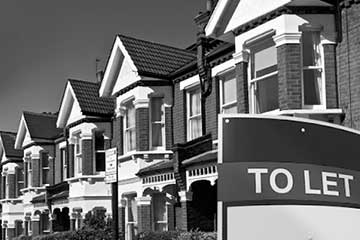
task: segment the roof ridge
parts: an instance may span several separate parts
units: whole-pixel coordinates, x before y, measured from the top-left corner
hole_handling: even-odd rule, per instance
[[[185,52],[183,53],[188,53],[188,54],[196,56],[197,55],[193,52],[189,50],[177,47],[171,46],[165,44],[152,41],[148,40],[141,39],[125,35],[121,34],[116,35],[120,37],[128,38],[149,43],[162,46],[164,47],[171,48],[175,50]]]
[[[99,85],[99,83],[85,80],[81,79],[78,79],[68,78],[68,81],[72,82],[71,81],[84,83],[96,85]]]
[[[16,135],[17,133],[16,132],[6,131],[0,130],[0,134],[12,134]]]
[[[23,111],[23,114],[28,114],[40,116],[47,116],[52,117],[56,117],[59,115],[56,113],[49,113],[45,112],[41,113],[28,111]]]

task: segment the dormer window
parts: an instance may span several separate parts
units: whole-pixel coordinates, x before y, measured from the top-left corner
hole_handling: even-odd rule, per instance
[[[135,115],[135,108],[132,99],[124,104],[125,109],[124,122],[124,148],[125,152],[128,152],[136,150],[136,142]]]
[[[252,113],[262,113],[271,111],[279,108],[278,85],[277,56],[277,50],[271,34],[269,34],[259,39],[257,39],[248,44],[247,48],[248,47],[250,51],[250,81],[249,79],[250,87],[250,109]]]
[[[324,74],[322,56],[322,48],[320,42],[320,32],[321,28],[317,28],[309,27],[310,28],[305,27],[301,28],[302,32],[301,40],[302,52],[302,72],[303,106],[306,108],[311,108],[325,104],[324,78]]]

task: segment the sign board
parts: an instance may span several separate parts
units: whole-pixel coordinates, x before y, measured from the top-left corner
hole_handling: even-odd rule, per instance
[[[112,148],[105,151],[106,163],[105,182],[108,183],[112,183],[117,182],[117,150],[116,148]]]
[[[242,238],[249,239],[297,239],[282,232],[284,228],[299,232],[298,239],[310,239],[310,234],[315,234],[318,239],[326,239],[325,235],[333,239],[336,234],[343,231],[352,224],[349,220],[349,213],[344,219],[338,218],[334,228],[329,230],[329,223],[325,224],[323,229],[319,224],[325,221],[335,214],[339,216],[346,211],[351,213],[353,218],[360,220],[360,134],[355,130],[323,122],[291,117],[266,117],[258,115],[221,115],[219,119],[218,192],[218,224],[219,239],[229,240]],[[265,226],[260,226],[264,232],[264,236],[254,236],[249,229],[257,230],[255,226],[251,225],[251,218],[254,218],[253,224],[259,225],[261,218]],[[312,229],[310,225],[297,228],[294,222],[311,221],[316,218],[315,225],[319,225],[318,229]],[[280,224],[284,225],[276,233],[275,229]],[[360,231],[355,227],[352,231],[359,235]],[[315,210],[310,207],[317,206]],[[274,237],[269,233],[274,232]],[[303,214],[303,218],[298,217]]]

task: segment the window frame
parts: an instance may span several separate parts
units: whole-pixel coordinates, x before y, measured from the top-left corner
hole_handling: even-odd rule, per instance
[[[130,153],[136,151],[137,146],[136,145],[136,134],[137,136],[136,129],[136,111],[134,101],[136,99],[132,98],[127,100],[121,105],[124,107],[123,126],[123,147],[124,153]],[[134,109],[134,116],[133,116],[135,120],[133,126],[127,127],[128,111],[128,106],[130,106],[131,104]],[[133,148],[129,148],[129,144],[127,140],[128,135],[127,135],[129,132],[131,137],[131,132],[135,132],[135,137],[134,142],[135,140],[134,146]]]
[[[326,86],[325,63],[324,50],[321,38],[322,27],[318,26],[317,27],[311,26],[300,26],[299,29],[301,33],[300,43],[301,69],[301,92],[302,100],[301,104],[303,109],[326,109]],[[305,100],[304,75],[304,71],[308,71],[306,70],[316,70],[320,71],[321,75],[321,86],[319,90],[320,96],[320,104],[305,104]],[[319,40],[319,46],[318,44],[320,59],[320,65],[318,66],[304,66],[303,60],[304,56],[303,39],[303,33],[305,32],[309,32],[313,34],[315,33],[318,34]]]
[[[41,158],[41,163],[40,161],[41,169],[40,176],[41,186],[46,186],[50,185],[49,180],[51,179],[46,179],[45,184],[44,181],[44,171],[48,172],[46,177],[49,178],[50,168],[50,157],[49,152],[45,151],[42,151],[40,154]],[[44,167],[43,162],[44,161],[43,159],[44,155],[42,154],[46,154],[47,156],[48,165]]]
[[[60,152],[60,157],[61,167],[62,165],[61,170],[61,180],[64,181],[68,178],[67,167],[68,167],[67,164],[66,147],[61,147],[63,148],[59,148]]]
[[[261,81],[265,81],[267,79],[276,75],[278,76],[278,67],[276,71],[271,72],[259,77],[252,77],[253,66],[254,62],[254,50],[255,46],[258,46],[262,44],[267,44],[268,41],[271,41],[275,44],[269,47],[277,47],[272,37],[276,34],[274,30],[270,30],[251,39],[246,42],[246,47],[249,51],[248,70],[247,69],[248,79],[248,87],[249,109],[249,113],[254,114],[262,114],[280,110],[279,101],[278,102],[278,108],[267,111],[261,112],[257,109],[257,105],[256,86],[255,84]],[[278,65],[278,58],[276,64]],[[277,54],[276,57],[277,59]],[[277,80],[278,82],[278,77]]]
[[[81,132],[75,132],[74,134],[73,132],[74,144],[74,156],[75,160],[74,167],[74,175],[75,177],[80,176],[82,176],[82,147]]]
[[[187,131],[186,129],[187,137],[187,141],[190,141],[202,136],[202,119],[201,111],[202,113],[201,98],[201,91],[200,84],[195,84],[197,85],[188,86],[190,87],[185,90],[186,92],[186,125]],[[190,104],[191,95],[195,92],[199,92],[200,98],[200,107],[199,105],[200,112],[199,114],[192,116],[190,116],[191,110],[191,102]],[[196,118],[199,118],[200,120],[200,133],[198,137],[194,137],[191,130],[191,120]]]
[[[97,174],[105,172],[105,160],[106,162],[105,155],[106,150],[105,147],[105,140],[104,131],[102,130],[95,130],[94,132],[93,130],[94,149],[93,147],[94,151],[93,165],[94,167],[94,173]],[[97,153],[101,153],[104,154],[104,170],[100,171],[97,171]],[[103,149],[96,150],[96,134],[101,134],[101,135],[103,139],[104,144]]]
[[[150,97],[149,112],[149,145],[150,143],[149,149],[152,150],[164,150],[165,148],[166,135],[165,132],[165,110],[164,97],[161,95],[158,96],[155,95]],[[160,111],[162,112],[161,120],[159,121],[152,121],[152,103],[153,99],[161,99],[161,107]],[[152,142],[153,136],[153,124],[160,124],[161,126],[161,131],[162,145],[160,146],[153,146],[153,140]]]
[[[27,180],[28,186],[26,187],[31,188],[32,186],[33,177],[32,174],[32,158],[30,158],[27,162]]]
[[[235,85],[237,86],[237,78],[236,79],[235,67],[232,67],[226,70],[225,70],[217,75],[217,76],[219,79],[219,108],[220,108],[219,112],[221,113],[225,113],[225,109],[229,108],[236,107],[236,112],[238,112],[237,107],[237,87],[236,88],[236,94],[235,92],[236,97],[235,101],[233,101],[228,103],[224,103],[224,90],[225,92],[224,84],[226,81],[233,80],[235,81]]]

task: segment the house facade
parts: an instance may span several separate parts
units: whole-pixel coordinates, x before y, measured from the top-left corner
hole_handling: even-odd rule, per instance
[[[1,170],[2,239],[10,239],[21,234],[35,235],[81,228],[86,213],[101,211],[111,215],[111,188],[105,181],[105,150],[116,147],[118,156],[118,200],[119,230],[130,240],[138,233],[146,231],[192,230],[217,231],[217,170],[218,114],[227,113],[260,114],[302,117],[341,125],[360,130],[360,96],[357,91],[360,84],[360,49],[359,45],[360,25],[360,2],[353,0],[338,1],[256,0],[220,0],[207,2],[207,11],[199,14],[195,19],[198,29],[196,44],[183,49],[121,35],[116,35],[101,81],[93,82],[71,79],[66,83],[58,114],[23,112],[17,133],[0,133]]]

